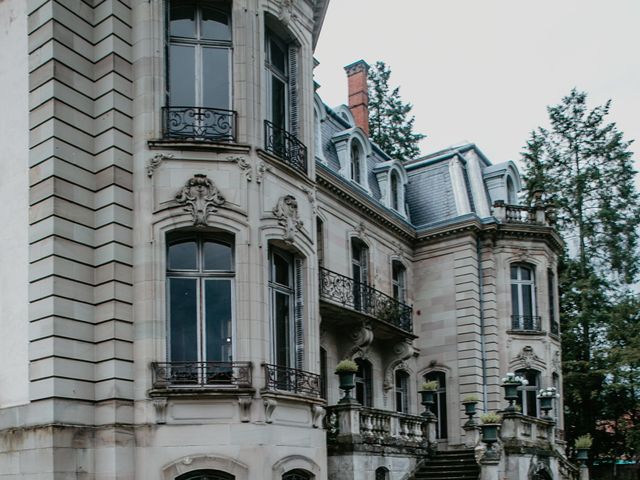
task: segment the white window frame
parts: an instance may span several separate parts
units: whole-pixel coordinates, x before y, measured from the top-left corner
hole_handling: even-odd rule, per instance
[[[523,314],[525,303],[524,301],[523,286],[531,286],[531,316],[534,319],[538,316],[537,311],[536,284],[536,270],[533,265],[525,264],[515,263],[509,265],[510,290],[515,285],[517,289],[517,303],[514,304],[513,299],[513,295],[510,295],[512,305],[511,308],[512,316],[522,317],[526,316]],[[522,278],[522,270],[529,270],[531,278],[528,280]],[[511,278],[511,268],[517,268],[517,278],[515,279]]]

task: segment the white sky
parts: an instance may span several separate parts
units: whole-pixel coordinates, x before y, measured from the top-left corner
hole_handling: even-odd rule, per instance
[[[546,105],[556,104],[574,86],[589,93],[589,107],[613,99],[609,121],[615,121],[628,139],[637,139],[632,148],[639,168],[640,148],[640,0],[384,0],[331,0],[315,56],[321,62],[315,71],[322,99],[332,107],[347,102],[346,76],[342,67],[360,58],[372,64],[377,60],[384,60],[392,69],[391,86],[399,85],[402,100],[414,104],[415,131],[429,135],[421,144],[422,152],[426,153],[466,141],[474,142],[494,163],[518,159],[532,128],[547,125]]]

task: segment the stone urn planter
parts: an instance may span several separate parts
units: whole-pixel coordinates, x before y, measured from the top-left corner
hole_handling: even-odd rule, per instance
[[[578,437],[575,441],[576,455],[576,459],[584,466],[588,460],[588,452],[592,445],[593,440],[590,434],[586,434]]]
[[[469,417],[464,426],[472,426],[476,425],[474,418],[477,412],[476,408],[479,398],[474,395],[470,395],[463,398],[462,403],[465,409],[465,414]]]
[[[505,392],[504,397],[509,403],[505,410],[507,412],[517,412],[515,403],[518,398],[518,388],[522,386],[526,386],[529,382],[527,380],[510,372],[502,379],[502,386]]]
[[[341,360],[336,367],[335,373],[339,376],[339,388],[344,391],[344,397],[337,403],[342,404],[356,403],[352,396],[351,398],[350,392],[355,386],[355,375],[358,369],[357,364],[351,360]]]
[[[545,420],[551,421],[555,420],[547,413],[553,408],[553,400],[559,397],[554,386],[549,388],[540,390],[537,397],[540,403],[540,409],[543,413],[541,418]]]
[[[439,386],[437,381],[424,382],[420,391],[421,397],[421,404],[425,407],[425,411],[422,414],[423,416],[432,418],[436,416],[431,409],[435,403],[435,394]]]
[[[480,416],[481,424],[481,430],[482,434],[481,439],[487,446],[485,456],[490,457],[497,455],[493,447],[493,446],[498,440],[498,430],[500,426],[502,418],[495,413],[490,412]]]

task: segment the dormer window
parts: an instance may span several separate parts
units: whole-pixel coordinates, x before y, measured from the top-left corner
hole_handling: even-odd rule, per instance
[[[351,176],[352,180],[361,185],[361,167],[362,163],[360,150],[358,146],[355,142],[352,142],[351,151]]]
[[[392,170],[390,180],[391,208],[397,211],[399,210],[399,181],[397,173]]]

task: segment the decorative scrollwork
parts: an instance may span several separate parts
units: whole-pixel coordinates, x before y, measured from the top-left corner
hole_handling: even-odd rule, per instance
[[[266,390],[271,391],[283,391],[309,395],[315,397],[320,397],[321,393],[320,382],[320,376],[316,374],[302,370],[279,365],[265,364],[265,374]]]
[[[152,367],[154,388],[161,389],[181,387],[200,387],[231,386],[247,388],[251,387],[251,362],[153,362]]]
[[[278,127],[270,122],[265,120],[265,150],[270,153],[280,158],[283,162],[291,167],[304,173],[307,173],[307,147],[292,134]]]
[[[280,198],[273,210],[273,213],[278,220],[278,224],[285,228],[284,240],[292,243],[296,230],[301,230],[303,226],[303,222],[299,217],[297,200],[291,195],[287,195]]]
[[[188,181],[175,198],[178,203],[186,205],[184,210],[192,214],[193,220],[195,226],[206,226],[208,223],[208,216],[217,211],[217,207],[224,205],[225,199],[213,182],[205,175],[201,174],[197,174]]]
[[[171,154],[157,153],[152,157],[147,165],[146,170],[148,177],[152,177],[154,172],[160,165],[163,161],[169,159],[173,159],[175,155]]]
[[[163,107],[164,125],[164,138],[175,138],[224,142],[235,142],[235,138],[236,112],[231,110],[197,107]]]

